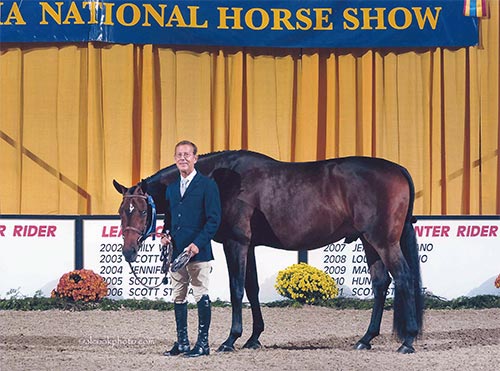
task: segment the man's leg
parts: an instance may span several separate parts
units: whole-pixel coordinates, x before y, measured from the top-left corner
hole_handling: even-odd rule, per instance
[[[188,288],[189,278],[187,270],[184,268],[179,271],[171,273],[173,292],[174,309],[177,335],[177,340],[171,349],[162,353],[166,356],[174,356],[191,351],[190,350],[190,346],[188,338],[187,315],[187,304],[186,297]]]
[[[211,270],[211,262],[195,262],[188,264],[187,268],[190,276],[193,289],[193,293],[197,302],[198,316],[198,339],[192,350],[191,350],[184,355],[187,357],[196,357],[204,355],[209,355],[210,351],[208,337],[211,320],[211,304],[208,293],[209,281],[209,277]]]

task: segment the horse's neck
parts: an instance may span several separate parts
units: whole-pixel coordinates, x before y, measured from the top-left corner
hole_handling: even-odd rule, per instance
[[[230,167],[231,161],[232,156],[230,156],[231,152],[223,151],[225,152],[219,152],[200,157],[197,163],[197,168],[201,173],[205,175],[209,175],[217,168],[226,167]]]

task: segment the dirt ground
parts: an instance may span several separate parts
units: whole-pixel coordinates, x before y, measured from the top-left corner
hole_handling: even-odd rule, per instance
[[[193,370],[356,370],[498,370],[500,358],[500,309],[447,311],[430,310],[425,313],[425,333],[416,344],[416,354],[402,355],[395,352],[400,344],[391,336],[392,312],[385,312],[381,335],[373,341],[373,348],[369,351],[355,351],[350,348],[364,332],[369,321],[370,312],[358,310],[337,310],[328,308],[305,306],[301,308],[262,308],[267,329],[261,336],[263,348],[259,350],[240,350],[223,354],[214,352],[229,334],[231,308],[214,308],[210,336],[212,355],[195,359],[162,357],[161,352],[172,345],[175,338],[174,317],[173,311],[135,311],[127,310],[107,312],[101,311],[70,312],[57,310],[36,312],[0,311],[0,370],[50,369],[55,370],[156,370],[160,369]],[[251,312],[247,307],[244,311],[244,335],[237,343],[237,348],[242,346],[251,332]],[[194,342],[197,319],[196,309],[189,310],[190,339]]]

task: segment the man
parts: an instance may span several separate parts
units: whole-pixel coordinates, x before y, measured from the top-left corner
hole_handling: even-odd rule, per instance
[[[218,229],[221,217],[221,209],[219,192],[216,183],[211,179],[196,171],[195,166],[198,158],[196,145],[189,141],[181,141],[176,145],[174,157],[176,165],[180,173],[179,180],[170,184],[166,189],[167,212],[165,213],[164,232],[168,229],[171,235],[174,248],[172,258],[174,259],[180,254],[186,251],[193,255],[188,264],[176,272],[171,272],[174,306],[177,334],[177,340],[171,350],[164,352],[165,356],[173,356],[181,354],[190,357],[209,355],[208,333],[211,319],[211,307],[208,293],[209,277],[211,269],[210,261],[214,259],[211,247],[211,241]],[[189,283],[191,283],[198,310],[198,338],[194,347],[190,349],[187,326],[187,297]],[[162,243],[166,244],[170,241],[168,237],[162,237]]]

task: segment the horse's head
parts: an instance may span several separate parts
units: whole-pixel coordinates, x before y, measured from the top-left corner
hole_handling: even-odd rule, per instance
[[[149,235],[154,230],[156,222],[156,213],[153,200],[147,193],[147,183],[143,181],[137,185],[129,188],[121,185],[114,179],[113,184],[117,191],[123,195],[123,199],[118,211],[121,219],[121,225],[123,240],[123,245],[122,252],[127,262],[132,262],[136,259],[140,245]]]

